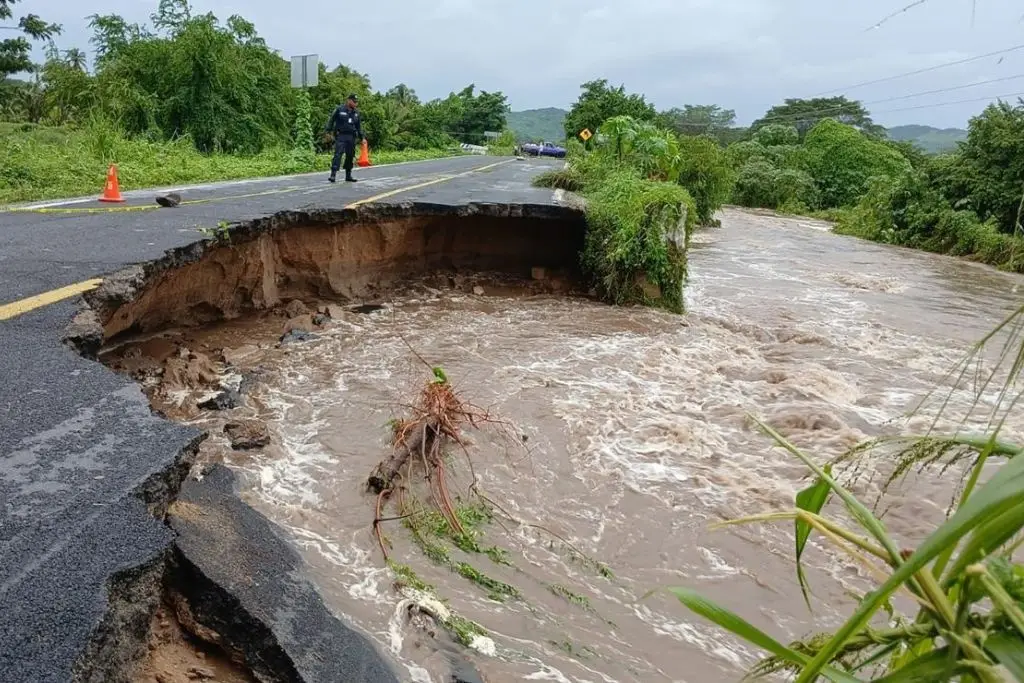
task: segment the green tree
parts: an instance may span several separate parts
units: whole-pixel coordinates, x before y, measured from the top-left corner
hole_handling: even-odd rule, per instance
[[[969,121],[967,140],[961,144],[960,153],[944,172],[943,193],[960,208],[972,208],[982,220],[995,219],[1001,231],[1012,233],[1016,229],[1024,180],[1024,101],[1018,100],[1017,105],[1001,102],[988,105],[982,113]]]
[[[672,108],[658,114],[658,124],[680,135],[696,136],[705,135],[715,137],[722,132],[735,126],[736,115],[734,110],[722,108],[718,105],[684,105],[683,108]]]
[[[894,149],[865,135],[855,128],[826,118],[807,133],[801,155],[806,169],[814,179],[818,187],[822,208],[828,208],[854,205],[868,188],[869,180],[877,176],[896,177],[909,171],[911,167],[907,159]]]
[[[752,131],[774,123],[796,127],[801,139],[822,120],[829,118],[853,127],[870,136],[880,138],[885,137],[885,129],[872,121],[868,112],[859,101],[847,99],[844,95],[835,97],[804,99],[794,98],[786,99],[783,104],[774,106],[762,117],[754,122],[751,126]]]
[[[696,205],[698,222],[704,226],[713,223],[715,213],[730,197],[735,179],[735,175],[730,165],[726,152],[714,138],[707,136],[679,136],[680,158],[678,181],[691,195]]]
[[[32,70],[31,49],[30,39],[38,41],[52,41],[53,37],[60,34],[62,30],[61,25],[45,22],[37,15],[29,13],[19,17],[14,27],[7,24],[14,20],[13,6],[20,0],[0,0],[0,28],[23,34],[14,38],[0,39],[0,81],[16,74]]]
[[[251,152],[288,141],[295,104],[286,62],[266,47],[250,22],[233,15],[223,26],[213,14],[194,16],[186,3],[180,0],[163,0],[152,19],[162,33],[152,34],[127,23],[119,16],[93,17],[93,43],[97,48],[98,97],[103,107],[130,134],[142,134],[157,128],[164,137],[188,135],[201,151]]]
[[[582,92],[565,119],[564,126],[567,137],[575,137],[582,129],[589,129],[593,134],[605,122],[617,116],[627,116],[637,121],[655,121],[657,113],[653,105],[647,102],[643,95],[626,93],[624,86],[611,87],[606,79],[588,81],[581,86]]]
[[[66,50],[62,55],[55,47],[49,50],[47,58],[41,69],[41,77],[44,88],[44,107],[48,122],[57,125],[84,120],[94,104],[94,81],[86,71],[84,53],[77,49]]]

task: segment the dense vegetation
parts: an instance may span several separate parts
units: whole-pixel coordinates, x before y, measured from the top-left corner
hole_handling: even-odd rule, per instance
[[[369,77],[342,64],[330,70],[320,64],[319,85],[304,91],[290,87],[290,63],[268,47],[250,22],[235,14],[222,23],[214,14],[195,14],[186,0],[160,0],[150,27],[131,24],[116,14],[91,16],[96,59],[90,71],[83,49],[59,50],[54,41],[62,30],[30,14],[20,19],[26,35],[0,42],[0,121],[32,125],[6,128],[0,146],[0,201],[96,190],[96,168],[115,160],[134,182],[151,185],[170,173],[180,180],[229,176],[323,169],[327,162],[314,154],[327,152],[330,142],[319,135],[331,112],[351,92],[359,95],[367,139],[376,153],[395,158],[437,156],[457,147],[458,142],[484,143],[484,131],[503,131],[508,106],[501,92],[478,92],[473,84],[444,98],[423,102],[412,89],[400,83],[384,92],[373,91]],[[62,182],[68,173],[49,174],[69,167],[89,172],[86,188]],[[39,40],[47,48],[44,64],[31,63],[31,40]],[[163,163],[152,167],[177,166],[158,176],[148,173],[146,157],[160,156]],[[0,0],[0,20],[14,21],[13,0]],[[211,161],[203,167],[195,151]],[[12,78],[28,71],[28,80]]]
[[[586,198],[587,237],[581,261],[586,276],[602,298],[620,304],[641,303],[657,305],[679,313],[683,310],[683,288],[687,275],[686,255],[692,229],[699,217],[701,205],[710,215],[707,205],[714,183],[692,172],[691,163],[698,155],[688,155],[681,139],[669,130],[624,115],[611,118],[600,125],[604,140],[585,152],[580,142],[570,141],[570,160],[567,168],[551,171],[538,177],[536,184],[578,192]],[[692,178],[701,198],[697,203],[680,181]],[[724,156],[714,142],[710,141],[696,151]]]

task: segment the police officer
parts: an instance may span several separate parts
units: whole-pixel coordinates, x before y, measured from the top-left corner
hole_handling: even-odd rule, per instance
[[[327,126],[325,132],[333,132],[335,136],[335,150],[331,167],[330,183],[336,182],[336,175],[341,165],[341,158],[344,153],[344,166],[346,174],[345,180],[349,182],[357,182],[352,176],[353,161],[357,139],[361,143],[364,137],[361,127],[360,115],[357,110],[358,97],[354,94],[348,96],[345,106],[341,104],[335,109]]]

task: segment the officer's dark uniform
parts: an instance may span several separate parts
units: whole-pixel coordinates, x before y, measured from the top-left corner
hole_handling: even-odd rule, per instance
[[[361,128],[361,122],[359,112],[347,103],[338,106],[333,113],[326,129],[327,132],[333,132],[335,136],[335,150],[331,167],[330,181],[335,182],[336,174],[341,165],[341,158],[344,153],[344,166],[346,174],[346,181],[355,182],[351,174],[357,138],[361,143],[364,137]],[[347,99],[354,102],[358,101],[356,95],[350,95]]]

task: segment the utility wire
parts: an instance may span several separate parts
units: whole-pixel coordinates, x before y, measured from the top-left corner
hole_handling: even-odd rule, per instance
[[[841,114],[847,111],[847,107],[832,107],[796,113],[767,116],[756,120],[761,123],[786,123]],[[879,113],[886,113],[930,108],[957,104],[999,99],[1024,95],[1024,93],[1011,93],[1004,95],[994,95],[969,99],[965,99],[899,108],[879,110],[867,113],[871,115]],[[1004,79],[994,79],[980,83],[934,90],[869,102],[862,102],[863,105],[895,101],[929,94],[933,94],[955,90],[996,81],[1009,80],[1011,76]],[[711,124],[695,122],[681,122],[673,125],[677,127],[702,128],[715,128]],[[1023,73],[1012,78],[1024,78]]]
[[[1024,92],[1018,92],[1001,95],[969,99],[964,99],[937,103],[924,105],[918,105],[907,107],[892,109],[881,110],[876,113],[885,113],[905,111],[921,109],[959,104],[976,102],[996,99],[1000,100],[1006,98],[1024,96]]]
[[[946,92],[971,88],[994,83],[1024,78],[1024,74],[1013,75],[997,78],[951,87],[919,92],[906,95],[897,96],[871,102],[875,104],[906,99],[911,99],[916,97]]]
[[[870,85],[896,80],[902,78],[971,62],[1024,49],[1024,43],[1015,46],[976,56],[961,59],[890,76],[858,83],[842,88],[838,88],[815,94],[810,97],[817,97],[839,92],[844,92]]]
[[[897,16],[910,10],[917,6],[922,5],[929,0],[917,0],[898,10],[893,12],[886,16],[875,24],[865,29],[865,32],[880,28],[885,23]]]

